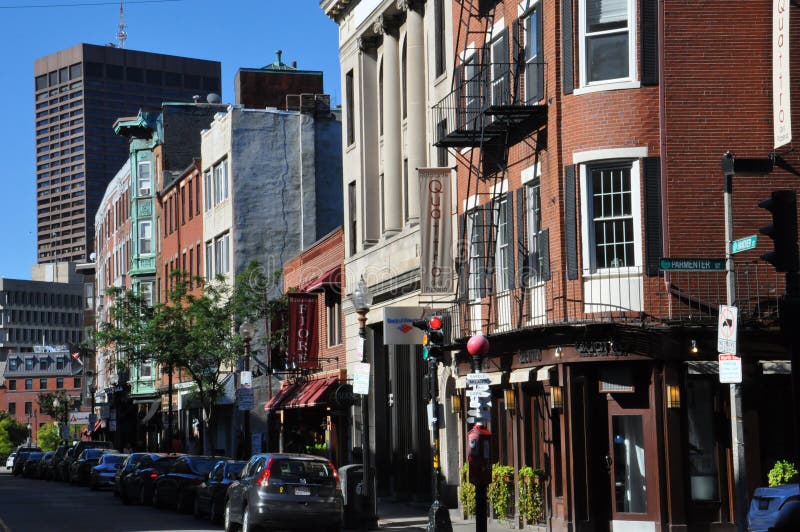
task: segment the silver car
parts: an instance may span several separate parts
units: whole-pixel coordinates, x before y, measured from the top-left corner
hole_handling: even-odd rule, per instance
[[[13,467],[14,461],[15,456],[16,458],[16,452],[12,452],[7,458],[6,463],[6,469],[10,471]]]
[[[239,479],[228,486],[224,518],[226,531],[236,530],[240,526],[244,532],[257,527],[322,529],[328,531],[341,531],[343,519],[343,500],[338,473],[331,462],[318,456],[298,454],[257,454],[250,459],[243,469]]]

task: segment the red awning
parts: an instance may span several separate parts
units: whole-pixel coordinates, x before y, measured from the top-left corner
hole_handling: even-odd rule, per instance
[[[283,408],[285,402],[292,397],[293,392],[298,388],[298,384],[291,384],[280,389],[264,406],[265,411],[277,410]]]
[[[341,266],[337,266],[312,280],[307,282],[300,287],[299,291],[306,293],[314,292],[329,287],[331,288],[340,286],[341,282]]]
[[[323,398],[329,389],[338,382],[338,378],[333,377],[306,382],[302,386],[294,395],[290,401],[285,404],[285,408],[298,408],[311,407],[324,404]]]

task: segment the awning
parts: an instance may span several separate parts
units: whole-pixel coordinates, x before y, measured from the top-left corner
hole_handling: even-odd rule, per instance
[[[490,382],[490,386],[501,385],[503,380],[504,372],[492,372],[488,374]],[[465,389],[467,384],[467,379],[466,375],[458,377],[456,380],[455,387],[457,389]]]
[[[535,368],[522,368],[511,371],[509,378],[509,383],[521,383],[530,382],[532,373],[537,369]]]
[[[284,403],[289,399],[290,399],[293,393],[298,386],[297,384],[291,384],[280,389],[264,406],[265,411],[277,410],[283,408]]]
[[[763,374],[767,375],[776,374],[784,374],[791,375],[791,360],[779,360],[769,361],[761,360],[759,362]]]
[[[550,370],[556,366],[554,365],[549,365],[538,368],[536,375],[536,381],[550,381]]]
[[[307,293],[317,291],[329,287],[339,287],[341,283],[341,266],[337,266],[312,280],[307,282],[300,287],[299,291]]]
[[[141,422],[142,424],[146,424],[155,416],[156,412],[160,409],[161,404],[161,400],[160,398],[154,399],[150,401],[150,405],[146,414],[143,418]]]
[[[299,389],[295,392],[290,400],[285,403],[285,408],[300,408],[311,407],[324,404],[323,398],[328,390],[338,382],[338,377],[332,377],[330,378],[320,379],[303,383]]]

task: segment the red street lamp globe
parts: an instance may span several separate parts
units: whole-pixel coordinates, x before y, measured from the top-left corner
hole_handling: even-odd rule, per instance
[[[467,350],[471,356],[482,356],[487,354],[489,350],[489,342],[487,338],[480,334],[479,335],[475,335],[470,338],[467,343]]]

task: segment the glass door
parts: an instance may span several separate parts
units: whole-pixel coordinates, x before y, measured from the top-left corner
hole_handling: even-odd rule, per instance
[[[629,410],[620,408],[612,402],[609,406],[609,454],[607,461],[611,484],[612,504],[612,520],[635,520],[648,521],[658,513],[656,496],[658,473],[655,452],[655,439],[652,427],[651,414],[649,410]]]

